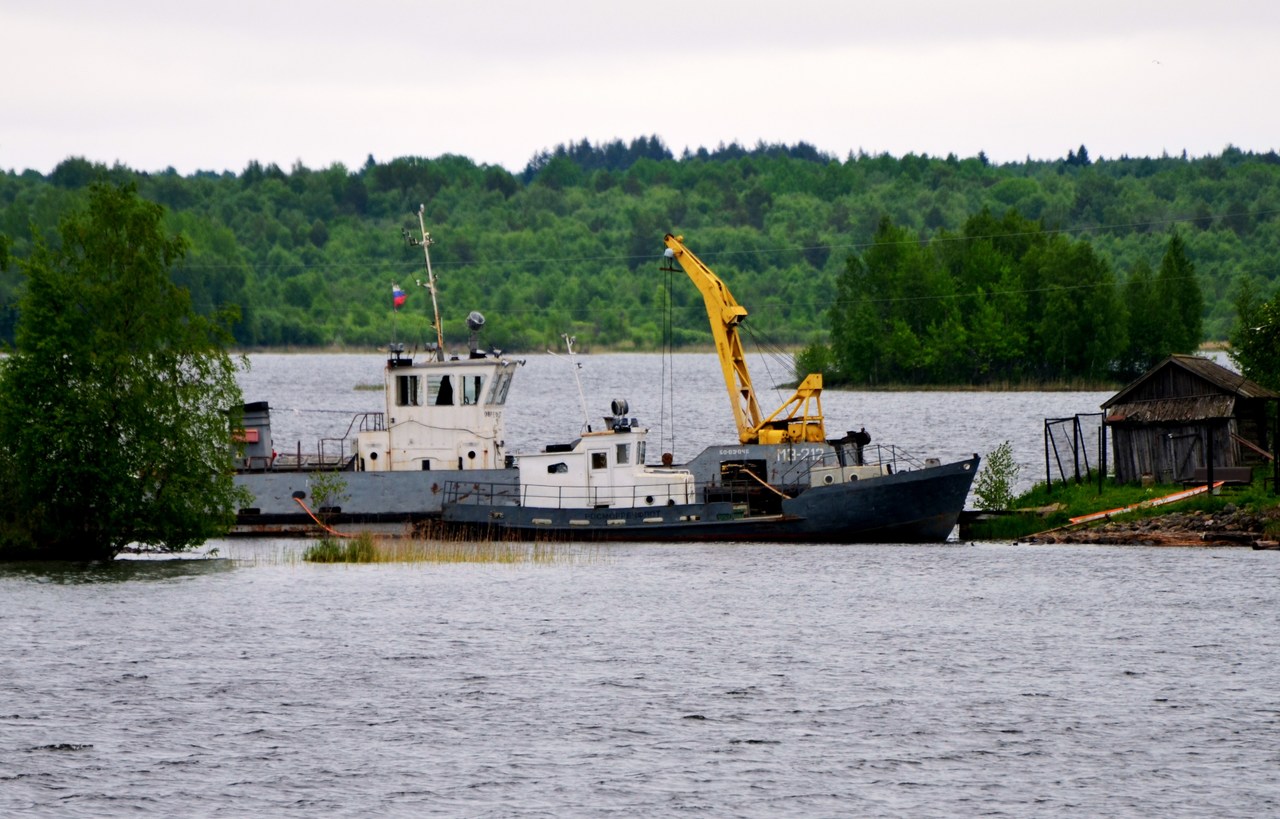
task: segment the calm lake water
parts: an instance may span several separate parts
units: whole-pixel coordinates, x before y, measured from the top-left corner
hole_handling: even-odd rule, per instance
[[[1256,817],[1280,813],[1280,554],[1252,550],[954,544],[933,546],[627,545],[564,548],[553,561],[514,564],[306,565],[295,559],[304,543],[266,540],[214,542],[219,558],[181,561],[125,560],[103,567],[0,566],[0,815],[63,816],[649,816],[1069,816]],[[1042,417],[1092,411],[1105,394],[830,393],[826,412],[924,454],[955,458],[1011,439],[1020,461],[1042,464]],[[378,380],[379,357],[261,356],[246,380],[247,398],[269,398],[299,435],[324,435],[317,410],[376,410],[379,395],[353,388]],[[543,356],[531,358],[510,404],[509,437],[514,448],[576,435],[582,411],[567,363]],[[640,385],[662,362],[652,356],[592,356],[581,359],[589,409],[624,395],[657,435],[658,391]],[[731,434],[721,386],[675,402],[677,457]],[[679,378],[705,381],[708,368],[689,356]]]

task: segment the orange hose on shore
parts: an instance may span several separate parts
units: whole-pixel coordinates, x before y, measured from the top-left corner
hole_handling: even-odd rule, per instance
[[[1208,491],[1207,486],[1201,485],[1164,496],[1113,509],[1103,511],[1070,518],[1068,519],[1072,525],[1108,518],[1114,515],[1149,507],[1158,506],[1183,500]],[[1214,488],[1221,487],[1224,482],[1218,480],[1213,484]]]

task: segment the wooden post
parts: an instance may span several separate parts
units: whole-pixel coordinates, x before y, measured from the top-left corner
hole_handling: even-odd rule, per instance
[[[1206,425],[1208,433],[1208,439],[1206,449],[1206,471],[1207,493],[1213,495],[1214,471],[1214,431],[1212,421]]]
[[[1103,493],[1105,476],[1107,469],[1107,428],[1105,416],[1099,428],[1100,449],[1098,487],[1100,496]]]
[[[1080,473],[1081,430],[1078,413],[1072,420],[1073,467],[1076,485],[1080,485],[1082,481]]]
[[[1044,423],[1044,440],[1045,454],[1046,476],[1046,490],[1052,491],[1052,481],[1050,469],[1049,442],[1050,428],[1049,421],[1046,419]]]

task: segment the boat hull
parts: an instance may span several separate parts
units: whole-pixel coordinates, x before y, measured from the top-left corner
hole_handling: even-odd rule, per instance
[[[237,473],[235,484],[248,491],[252,500],[238,512],[232,535],[315,535],[319,528],[314,515],[321,516],[327,526],[358,525],[366,529],[396,531],[421,521],[439,518],[442,508],[442,489],[448,481],[471,480],[494,482],[510,478],[510,470],[500,469],[465,470],[361,472],[357,471],[266,471]],[[312,493],[313,481],[322,475],[341,484],[336,501],[321,508]]]
[[[433,533],[482,539],[500,538],[587,541],[704,542],[716,541],[832,543],[912,543],[945,542],[954,529],[977,470],[978,458],[865,480],[811,488],[782,502],[779,513],[753,514],[741,504],[717,502],[642,508],[581,508],[557,509],[461,501],[443,503],[441,524]]]

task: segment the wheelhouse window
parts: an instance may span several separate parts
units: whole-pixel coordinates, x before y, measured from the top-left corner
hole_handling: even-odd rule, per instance
[[[630,463],[630,444],[616,444],[616,463],[620,465],[625,465]]]
[[[608,465],[607,460],[607,452],[600,451],[602,452],[591,452],[591,467],[593,470],[606,469]]]
[[[637,442],[637,458],[636,462],[641,465],[645,464],[646,460],[646,446],[647,442],[642,440],[642,441]]]
[[[419,406],[423,403],[420,389],[420,377],[416,375],[397,375],[396,380],[396,400],[397,406]]]
[[[428,377],[427,394],[427,404],[434,406],[452,406],[454,402],[454,391],[451,376],[447,375],[432,375]]]
[[[499,371],[496,376],[493,386],[488,396],[487,404],[492,405],[501,405],[505,403],[512,378],[512,371],[508,369]]]
[[[484,380],[484,376],[462,376],[461,379],[463,391],[463,398],[462,403],[465,405],[471,405],[479,403],[479,399],[483,392]]]

